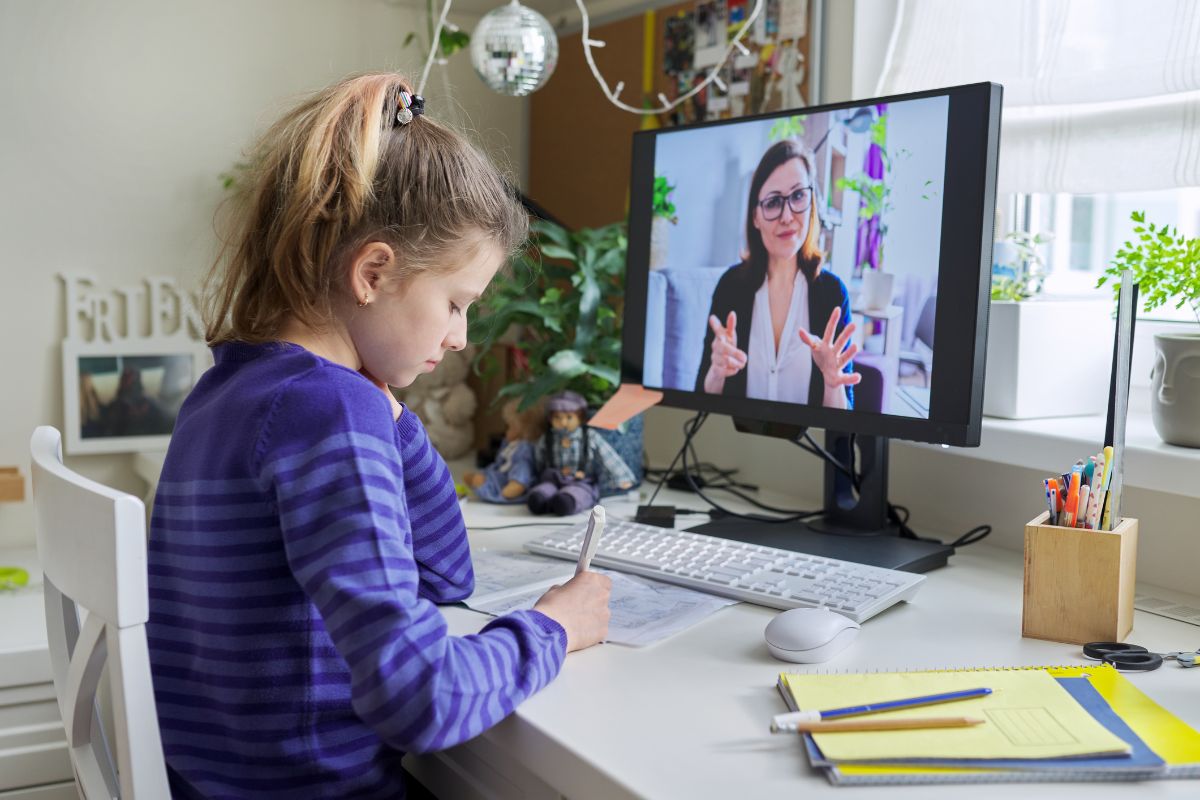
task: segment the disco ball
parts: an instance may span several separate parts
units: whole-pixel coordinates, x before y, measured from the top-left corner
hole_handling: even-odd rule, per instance
[[[472,64],[479,77],[494,91],[512,96],[525,96],[540,88],[551,75],[556,65],[558,54],[557,38],[550,24],[543,16],[514,0],[509,4],[491,11],[482,18],[471,37],[470,50]]]

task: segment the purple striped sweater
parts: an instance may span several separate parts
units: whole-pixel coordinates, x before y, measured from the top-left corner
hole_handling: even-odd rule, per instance
[[[157,709],[173,795],[185,798],[403,797],[401,755],[447,748],[481,733],[558,675],[567,640],[561,625],[538,612],[524,610],[496,619],[475,636],[451,637],[435,603],[459,601],[471,593],[474,581],[466,532],[446,464],[431,446],[419,420],[407,409],[396,423],[384,395],[359,374],[287,343],[263,345],[225,344],[214,349],[216,365],[203,375],[179,413],[154,503],[149,547],[150,615],[148,634]]]

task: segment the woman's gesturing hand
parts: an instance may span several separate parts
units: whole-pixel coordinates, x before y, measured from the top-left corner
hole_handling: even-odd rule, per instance
[[[748,360],[747,353],[737,347],[736,312],[729,311],[724,328],[715,315],[710,315],[709,324],[714,334],[711,349],[711,363],[704,382],[705,391],[711,393],[719,393],[723,390],[725,380],[744,369]]]
[[[822,339],[815,339],[803,328],[798,329],[798,334],[801,339],[812,351],[813,364],[821,371],[827,389],[857,384],[861,379],[861,374],[853,372],[843,372],[844,368],[859,350],[857,344],[847,344],[856,327],[854,322],[849,323],[835,339],[836,328],[841,316],[841,307],[836,307],[832,310]]]

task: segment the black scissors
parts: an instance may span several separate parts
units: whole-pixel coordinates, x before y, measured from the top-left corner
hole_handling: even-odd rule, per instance
[[[1200,650],[1159,653],[1150,652],[1142,646],[1117,642],[1093,642],[1084,645],[1083,651],[1084,657],[1113,665],[1117,670],[1136,671],[1151,671],[1159,668],[1166,659],[1174,659],[1182,667],[1194,667],[1200,659]]]

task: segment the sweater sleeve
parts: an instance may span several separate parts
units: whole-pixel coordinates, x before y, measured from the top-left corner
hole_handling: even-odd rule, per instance
[[[255,452],[260,482],[275,500],[288,567],[311,602],[350,672],[352,704],[358,716],[392,746],[407,752],[429,752],[459,744],[492,726],[557,675],[565,655],[566,633],[559,624],[537,611],[516,612],[493,621],[476,636],[452,637],[438,608],[420,593],[419,569],[413,549],[411,521],[400,498],[405,474],[396,446],[395,429],[385,397],[355,375],[298,380],[281,390],[263,427]]]
[[[396,425],[403,474],[402,479],[411,524],[413,553],[419,569],[419,595],[437,603],[457,602],[470,596],[474,588],[474,579],[466,528],[450,471],[444,460],[432,445],[419,418],[406,407]]]

